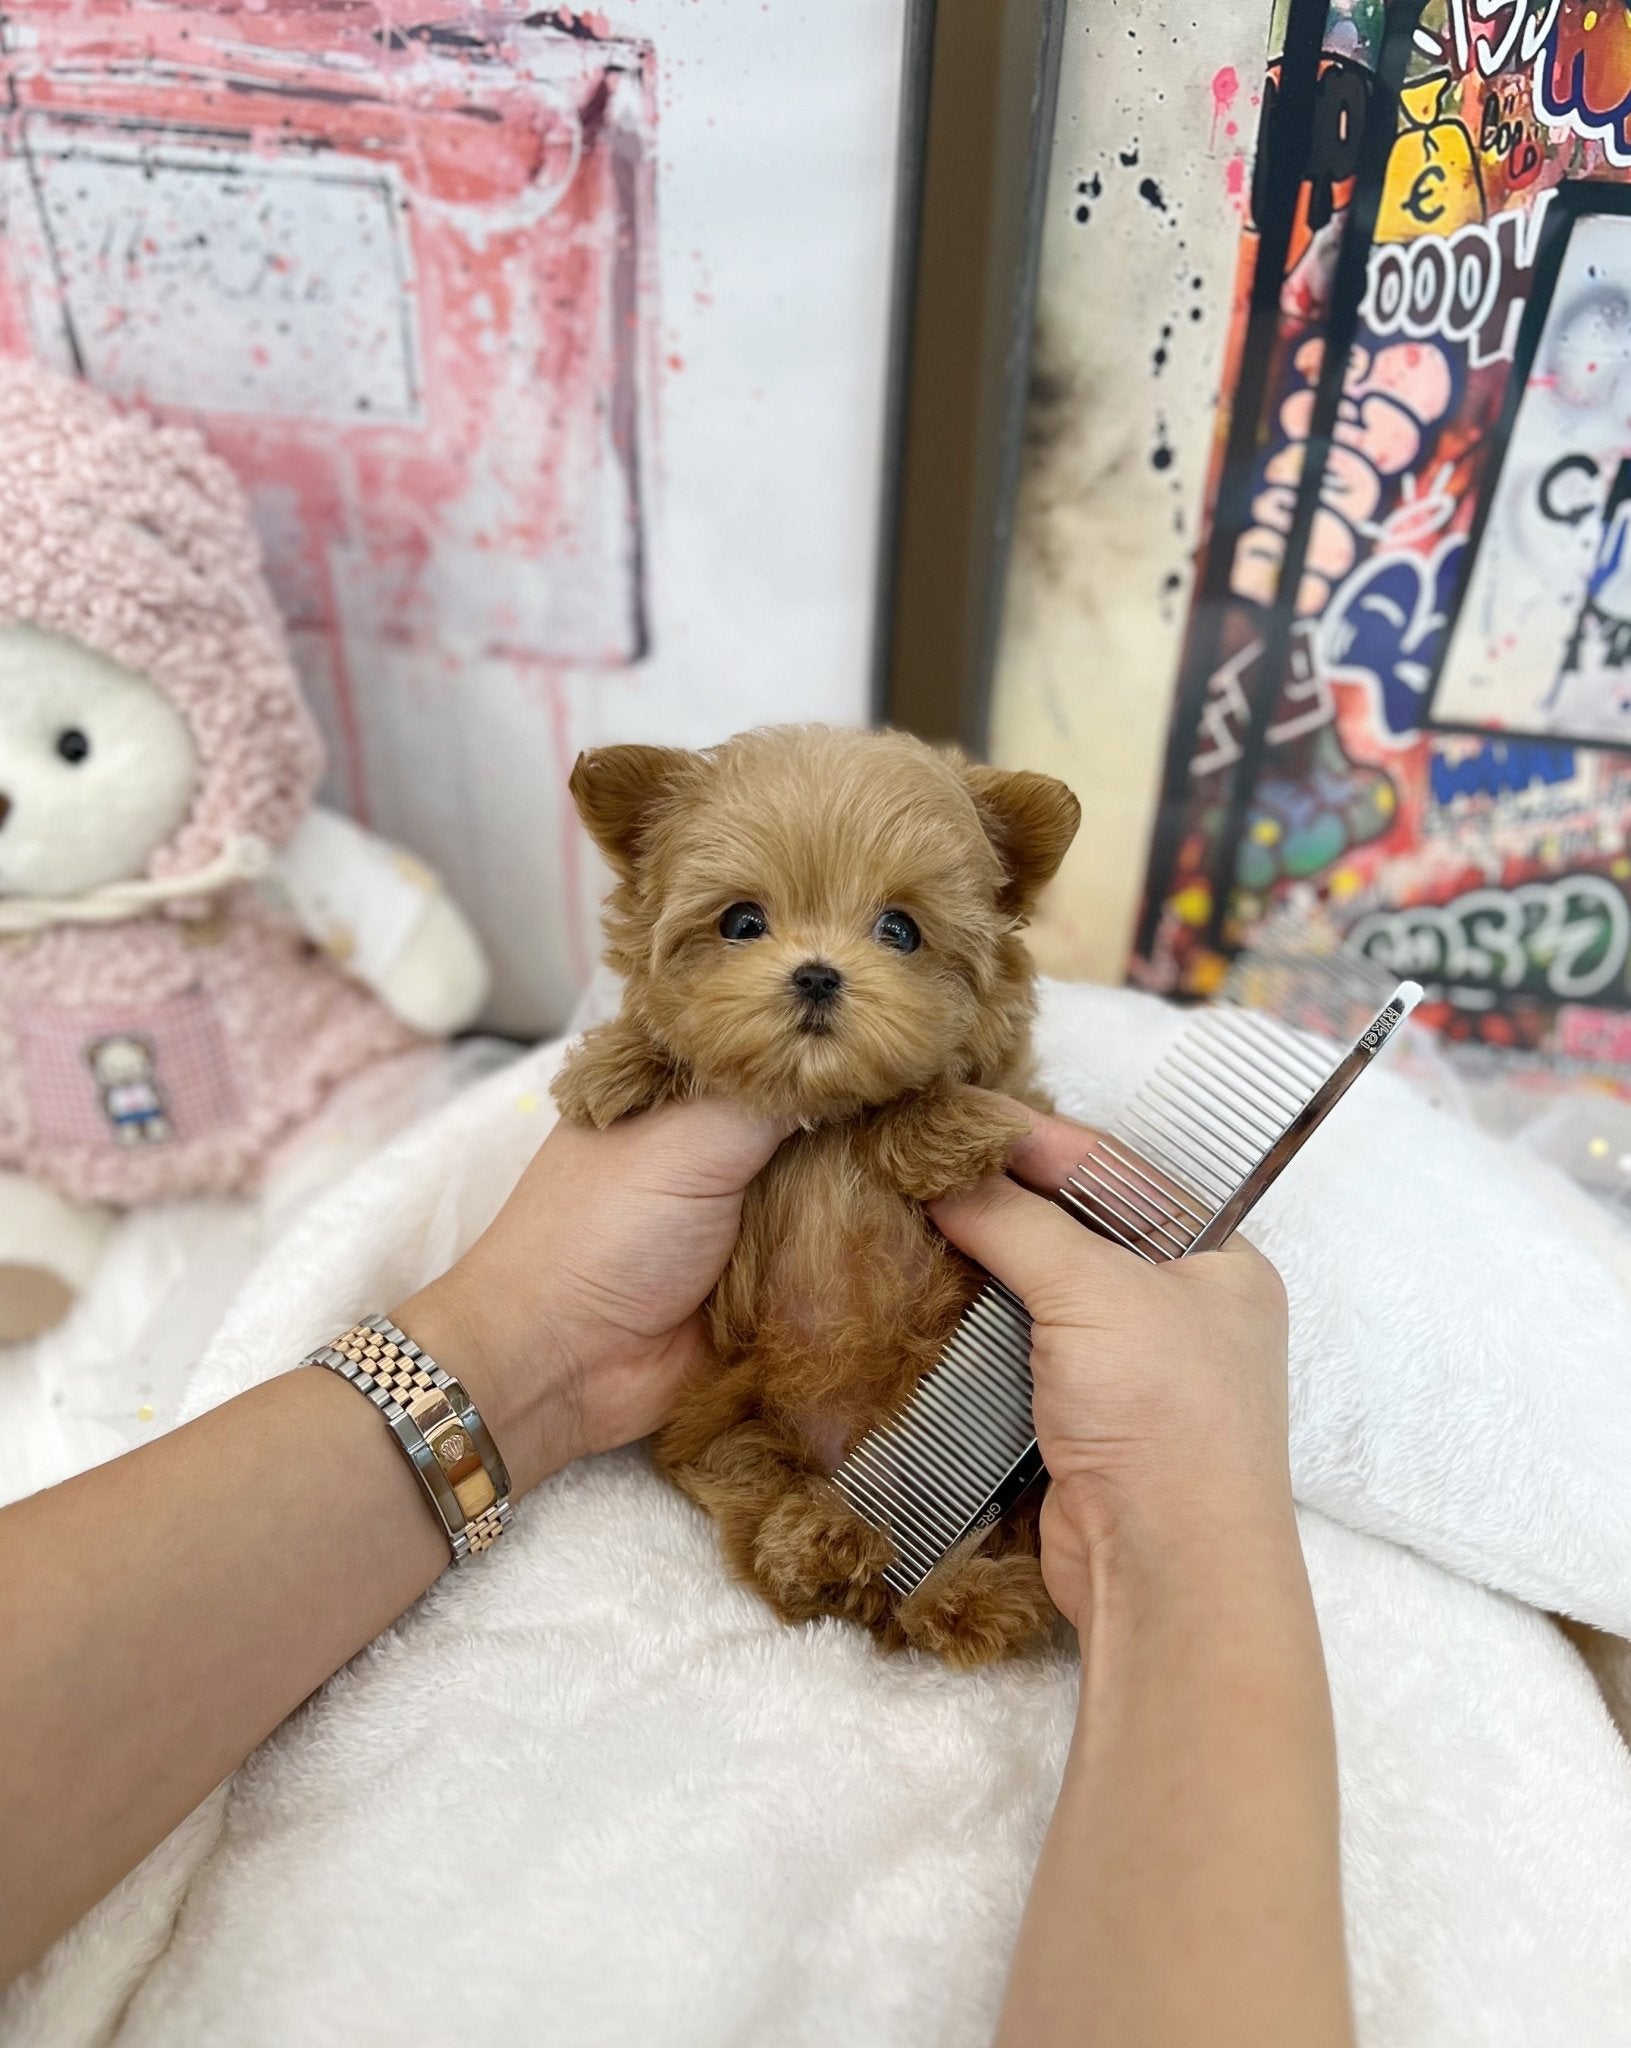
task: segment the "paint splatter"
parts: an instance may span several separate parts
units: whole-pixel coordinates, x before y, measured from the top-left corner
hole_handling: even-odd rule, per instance
[[[1173,332],[1171,324],[1164,324],[1160,331],[1160,337],[1152,358],[1154,375],[1158,376],[1162,373],[1169,359],[1169,346]]]
[[[1085,225],[1091,220],[1091,201],[1096,201],[1102,193],[1102,178],[1096,173],[1089,178],[1079,180],[1076,188],[1078,199],[1074,215],[1079,224]]]
[[[1161,188],[1153,177],[1146,177],[1140,181],[1138,189],[1140,197],[1156,211],[1167,212],[1167,203]]]
[[[1230,118],[1240,90],[1239,74],[1234,66],[1224,66],[1214,76],[1211,82],[1211,92],[1213,108],[1211,136],[1211,146],[1215,149],[1220,124],[1227,124],[1227,133],[1231,135],[1236,132],[1236,124]]]
[[[583,14],[513,17],[459,9],[460,26],[412,26],[412,12],[298,0],[240,10],[218,3],[144,6],[139,24],[80,7],[41,10],[27,45],[4,54],[9,101],[22,121],[64,117],[58,138],[35,144],[31,233],[51,250],[64,321],[90,380],[116,395],[202,423],[250,491],[273,582],[333,753],[335,789],[358,815],[391,829],[375,741],[359,709],[434,674],[446,646],[515,665],[627,666],[645,651],[643,448],[655,305],[642,268],[656,160],[655,53],[640,40],[603,39]],[[0,299],[0,355],[29,349],[14,270]],[[184,167],[169,146],[77,142],[78,127],[102,139],[121,126],[186,146]],[[453,661],[446,699],[455,703],[462,668]],[[385,747],[404,729],[381,716]]]
[[[1136,137],[1128,148],[1118,152],[1119,163],[1125,168],[1131,169],[1139,163],[1139,147]]]

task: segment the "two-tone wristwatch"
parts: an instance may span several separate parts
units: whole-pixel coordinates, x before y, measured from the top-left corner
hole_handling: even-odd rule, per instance
[[[394,1324],[378,1315],[360,1321],[328,1344],[311,1351],[301,1363],[326,1367],[349,1381],[378,1408],[412,1464],[447,1535],[456,1562],[483,1552],[503,1533],[511,1514],[509,1475],[496,1446],[467,1391]]]

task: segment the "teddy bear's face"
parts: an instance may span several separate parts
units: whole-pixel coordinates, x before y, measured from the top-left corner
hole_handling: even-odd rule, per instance
[[[175,833],[190,811],[199,785],[199,759],[184,718],[155,685],[76,642],[21,624],[0,626],[0,894],[70,896],[143,873],[152,854]]]
[[[90,1050],[87,1056],[93,1073],[100,1084],[109,1085],[145,1077],[151,1069],[152,1061],[148,1048],[140,1039],[120,1035],[99,1041]]]

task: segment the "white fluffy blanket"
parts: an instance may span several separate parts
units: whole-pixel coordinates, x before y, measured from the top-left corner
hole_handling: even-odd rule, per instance
[[[838,1623],[787,1631],[722,1574],[709,1525],[629,1452],[579,1465],[522,1504],[515,1532],[481,1568],[451,1576],[318,1696],[0,2005],[3,2043],[367,2048],[439,2038],[451,2026],[534,2044],[927,2044],[955,2048],[988,2040],[1022,1897],[1060,1771],[1076,1688],[1070,1660],[1051,1656],[967,1677],[912,1659],[885,1660]],[[1631,2013],[1631,1765],[1578,1655],[1528,1601],[1631,1632],[1631,1304],[1606,1266],[1496,1146],[1379,1074],[1340,1113],[1254,1219],[1251,1231],[1282,1267],[1293,1303],[1294,1465],[1340,1730],[1348,1903],[1362,2037],[1368,2048],[1619,2048]],[[548,1049],[491,1078],[396,1143],[388,1171],[342,1183],[291,1230],[238,1299],[190,1389],[195,1408],[280,1369],[352,1315],[404,1294],[448,1260],[494,1209],[547,1122]],[[1045,1066],[1065,1108],[1101,1118],[1130,1092],[1179,1020],[1137,995],[1053,988],[1044,1019]]]

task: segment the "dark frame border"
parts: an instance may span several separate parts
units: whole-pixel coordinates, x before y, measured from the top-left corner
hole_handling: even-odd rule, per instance
[[[987,745],[992,675],[1000,631],[1027,402],[1034,307],[1067,0],[920,0],[909,30],[907,73],[918,99],[902,128],[916,168],[902,180],[896,310],[896,359],[888,434],[875,659],[874,713],[894,725],[983,755]]]
[[[1421,731],[1469,736],[1512,744],[1544,744],[1614,753],[1631,753],[1631,732],[1620,742],[1553,731],[1542,732],[1438,718],[1434,713],[1445,669],[1472,586],[1484,535],[1510,455],[1511,440],[1553,304],[1557,282],[1578,222],[1603,215],[1631,216],[1631,185],[1619,181],[1579,179],[1566,180],[1554,189],[1541,225],[1531,278],[1500,413],[1491,433],[1495,451],[1481,485],[1479,500],[1467,537],[1467,566],[1446,619],[1443,644],[1425,698]]]

